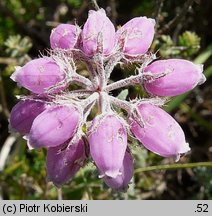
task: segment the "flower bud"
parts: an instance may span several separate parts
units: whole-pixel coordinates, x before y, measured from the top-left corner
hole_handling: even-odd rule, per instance
[[[29,138],[28,142],[29,146],[34,147],[32,148],[49,147],[53,147],[58,146],[62,144],[73,136],[76,131],[79,124],[80,118],[80,112],[73,106],[56,106],[56,105],[47,109],[42,113],[36,117],[33,123],[29,134]]]
[[[97,11],[89,10],[89,15],[87,20],[82,31],[82,44],[84,53],[90,56],[94,55],[97,49],[98,42],[98,38],[101,34],[102,39],[101,44],[103,47],[103,54],[108,55],[111,53],[113,48],[114,48],[115,38],[115,29],[112,23],[106,15],[106,14],[103,8]]]
[[[155,153],[164,157],[174,157],[179,158],[180,154],[187,153],[190,149],[188,143],[186,143],[184,133],[179,124],[170,115],[160,108],[150,104],[142,104],[138,105],[138,112],[139,110],[140,117],[144,123],[144,126],[142,127],[135,118],[131,118],[130,121],[131,130],[136,137],[146,148]]]
[[[29,62],[24,66],[20,68],[20,67],[12,74],[11,79],[17,82],[19,85],[24,87],[34,93],[39,94],[45,93],[46,90],[62,81],[65,77],[65,72],[61,71],[59,65],[57,65],[55,61],[49,57],[44,57],[46,58],[41,58],[33,60]]]
[[[145,68],[144,73],[152,73],[153,76],[158,74],[167,73],[167,75],[149,82],[148,81],[144,83],[145,88],[149,93],[160,96],[173,96],[181,94],[193,89],[196,85],[204,83],[206,79],[203,73],[203,66],[201,65],[196,65],[189,61],[180,59],[171,59],[167,60],[159,60],[154,62]]]
[[[23,135],[28,134],[31,128],[33,122],[36,117],[45,110],[45,104],[42,102],[30,100],[24,100],[19,102],[13,107],[13,108],[10,115],[10,121],[9,119],[11,131],[12,130],[14,130],[18,132]]]
[[[59,186],[65,183],[75,175],[84,164],[85,158],[86,160],[85,152],[85,148],[84,144],[82,140],[78,141],[80,142],[70,145],[69,147],[65,146],[65,150],[63,145],[62,145],[55,147],[49,148],[47,152],[46,164],[47,172],[48,179],[54,183],[55,185]]]
[[[126,151],[123,162],[122,166],[120,170],[121,174],[114,178],[108,177],[107,176],[103,178],[104,182],[110,187],[115,190],[119,190],[122,191],[126,189],[129,183],[132,178],[133,174],[133,159],[131,154],[127,151]]]
[[[52,50],[53,49],[57,48],[66,49],[70,49],[74,48],[77,42],[80,31],[81,31],[79,27],[74,25],[68,24],[61,24],[52,30],[50,37],[50,42]]]
[[[146,53],[151,45],[152,42],[154,37],[154,31],[155,21],[156,20],[145,17],[137,17],[132,19],[125,24],[119,29],[118,30],[116,34],[116,40],[118,41],[121,37],[122,33],[126,31],[126,36],[124,50],[123,50],[125,54],[130,55],[141,55]]]
[[[100,176],[107,176],[115,178],[120,174],[120,170],[122,166],[124,156],[126,151],[127,143],[127,131],[121,119],[112,113],[113,114],[107,114],[101,115],[96,117],[93,122],[90,130],[88,139],[90,146],[90,153],[94,161],[100,172]]]

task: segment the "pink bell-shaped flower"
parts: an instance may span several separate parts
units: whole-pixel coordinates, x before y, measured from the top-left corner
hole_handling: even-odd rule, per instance
[[[89,56],[91,56],[95,54],[97,50],[98,41],[99,39],[102,44],[100,45],[103,46],[103,54],[108,55],[111,53],[114,47],[115,41],[115,29],[112,23],[106,15],[104,9],[100,9],[97,11],[90,10],[88,18],[84,26],[81,34],[82,44],[82,48],[85,54]]]
[[[177,161],[181,153],[182,154],[188,152],[190,149],[188,144],[185,140],[185,136],[183,131],[179,124],[170,115],[160,108],[156,106],[149,104],[145,103],[138,105],[138,110],[141,118],[144,124],[142,127],[135,118],[131,118],[130,121],[131,130],[136,137],[146,148],[155,153],[164,157],[175,157]]]
[[[50,40],[51,48],[53,49],[57,48],[66,49],[70,49],[74,48],[76,44],[81,30],[78,26],[69,24],[60,24],[60,25],[53,29],[51,34],[50,36]]]
[[[71,138],[72,138],[78,127],[80,119],[80,114],[79,110],[75,107],[70,105],[68,106],[55,105],[55,106],[50,107],[47,109],[42,113],[36,117],[32,125],[29,135],[28,139],[28,143],[32,148],[51,147],[59,146]]]
[[[129,183],[132,178],[133,174],[133,159],[131,154],[129,153],[131,152],[126,151],[123,162],[122,166],[120,170],[120,172],[121,174],[114,178],[112,178],[107,176],[103,178],[104,182],[110,187],[115,190],[118,190],[122,191],[126,189]]]
[[[65,143],[65,147],[62,145],[55,147],[49,148],[47,152],[46,164],[47,172],[48,179],[53,182],[56,186],[59,186],[65,183],[73,177],[79,170],[84,164],[86,158],[85,153],[85,148],[84,143],[81,139],[79,142],[73,144],[68,147],[67,148],[67,143]]]
[[[52,58],[48,57],[43,57],[45,58],[41,58],[33,60],[29,62],[25,65],[22,67],[18,67],[16,71],[12,74],[11,79],[15,81],[20,85],[34,93],[38,94],[42,94],[46,92],[50,87],[54,86],[60,82],[65,79],[65,74],[63,70],[62,72],[59,66]]]
[[[19,101],[13,108],[10,115],[10,119],[9,121],[10,125],[10,129],[18,132],[23,135],[27,134],[29,133],[33,122],[36,117],[45,110],[45,103],[39,101],[29,100],[21,100],[23,101]]]
[[[168,60],[160,60],[156,61],[149,65],[144,69],[144,76],[146,74],[145,73],[149,73],[153,75],[153,76],[156,75],[160,74],[167,73],[166,75],[154,80],[155,79],[148,81],[144,82],[145,89],[150,93],[154,95],[161,96],[173,96],[181,94],[193,89],[195,87],[199,84],[200,84],[204,83],[206,79],[203,73],[203,69],[202,65],[197,65],[189,61],[180,59],[170,59]]]
[[[121,119],[115,114],[111,113],[112,114],[103,114],[95,118],[90,129],[89,134],[88,140],[90,145],[90,154],[94,161],[100,172],[100,177],[107,176],[115,178],[120,174],[120,170],[122,166],[124,157],[126,151],[127,145],[127,131],[125,126]]]
[[[116,40],[118,41],[123,33],[124,32],[126,32],[125,45],[123,50],[125,54],[130,55],[141,55],[146,53],[150,47],[153,40],[155,31],[154,28],[155,24],[155,20],[145,17],[137,17],[132,19],[122,26],[116,33]]]

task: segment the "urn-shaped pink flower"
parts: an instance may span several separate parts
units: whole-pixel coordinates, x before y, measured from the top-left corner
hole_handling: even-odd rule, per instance
[[[57,48],[66,49],[70,49],[74,48],[76,44],[81,30],[78,26],[69,24],[60,24],[60,25],[53,29],[51,34],[50,36],[50,40],[51,48],[53,49]]]
[[[89,134],[88,140],[90,145],[90,154],[94,161],[100,172],[100,176],[108,176],[114,178],[121,174],[120,170],[122,166],[124,157],[126,151],[127,145],[127,131],[123,122],[118,116],[113,113],[109,114],[103,114],[95,118],[90,129]]]
[[[149,65],[145,68],[144,73],[149,73],[153,75],[157,75],[161,74],[166,73],[166,75],[161,77],[161,78],[151,80],[144,83],[145,88],[149,93],[160,96],[173,96],[181,94],[193,89],[196,85],[204,83],[206,79],[203,73],[203,66],[201,65],[197,65],[189,61],[180,59],[170,59],[168,60],[160,60],[156,61]]]
[[[43,57],[45,58],[41,58],[33,60],[29,62],[25,65],[22,67],[18,67],[14,74],[10,77],[20,85],[34,93],[38,94],[42,94],[46,92],[50,87],[54,86],[60,82],[65,78],[65,72],[61,70],[59,66],[52,58],[48,57]],[[59,89],[57,90],[61,90],[61,85]]]
[[[68,143],[68,142],[64,144],[57,147],[53,147],[48,149],[47,153],[46,164],[48,180],[52,181],[55,185],[59,186],[65,183],[72,178],[83,165],[86,158],[85,153],[85,149],[84,142],[81,140],[67,147]]]
[[[75,107],[71,105],[67,106],[59,106],[55,105],[55,106],[50,107],[47,109],[42,113],[36,117],[33,123],[29,134],[29,138],[28,142],[29,146],[30,146],[34,148],[49,147],[53,147],[58,146],[62,144],[72,137],[76,131],[79,124],[80,118],[80,114],[79,110]]]
[[[132,19],[122,26],[116,33],[116,40],[118,41],[123,33],[124,32],[126,32],[125,44],[123,52],[128,55],[138,55],[145,54],[151,45],[152,41],[153,41],[154,33],[155,20],[154,19],[150,19],[146,17],[137,17]]]
[[[181,154],[188,152],[190,149],[188,144],[185,140],[185,136],[183,131],[178,123],[170,115],[160,108],[156,106],[150,104],[144,103],[137,106],[139,113],[144,125],[140,125],[136,119],[132,118],[130,120],[131,129],[133,133],[136,137],[146,148],[155,153],[165,157],[174,157],[178,159]]]
[[[89,56],[91,56],[95,54],[97,49],[98,42],[99,40],[100,45],[103,46],[103,54],[108,55],[111,53],[114,47],[115,41],[115,29],[112,23],[106,15],[104,9],[100,9],[97,11],[90,10],[88,18],[84,26],[81,34],[82,44],[82,48],[85,54]]]
[[[132,178],[133,174],[133,159],[131,154],[129,153],[131,152],[126,151],[123,162],[122,166],[120,170],[120,174],[117,177],[113,178],[107,176],[103,178],[104,182],[110,187],[115,190],[119,190],[122,191],[126,189],[127,189],[129,183]]]
[[[39,101],[29,100],[23,100],[21,101],[15,105],[11,111],[10,118],[9,123],[10,121],[10,129],[18,132],[23,135],[27,134],[29,133],[33,122],[36,117],[45,110],[45,103]]]

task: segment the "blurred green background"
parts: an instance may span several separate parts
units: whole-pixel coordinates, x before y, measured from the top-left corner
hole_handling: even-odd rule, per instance
[[[67,199],[212,199],[212,88],[212,18],[211,14],[212,8],[212,0],[180,0],[176,1],[166,0],[99,0],[98,4],[106,10],[108,15],[116,26],[121,25],[136,16],[145,16],[155,18],[157,22],[155,39],[151,49],[161,58],[185,58],[199,64],[204,64],[204,70],[207,80],[203,85],[194,89],[193,91],[171,99],[165,110],[171,113],[184,129],[187,140],[190,144],[192,150],[176,164],[172,159],[164,159],[146,150],[133,141],[132,146],[132,152],[135,158],[135,175],[127,192],[115,192],[107,188],[99,178],[94,166],[91,162],[83,168],[69,183],[58,189],[46,180],[45,161],[45,150],[35,151],[29,151],[26,146],[26,142],[19,136],[8,132],[8,119],[10,110],[17,101],[15,95],[27,94],[26,90],[18,88],[9,78],[16,65],[23,65],[31,59],[35,58],[46,49],[49,48],[49,36],[52,28],[63,22],[73,23],[77,20],[78,25],[83,25],[87,17],[88,9],[95,9],[91,1],[76,0],[0,0],[0,7],[0,199],[56,199],[60,198]],[[121,91],[113,92],[120,98],[132,99],[138,96],[145,96],[141,88],[136,86]],[[112,79],[117,80],[133,73],[135,67],[131,65],[123,68],[117,67],[112,74]]]

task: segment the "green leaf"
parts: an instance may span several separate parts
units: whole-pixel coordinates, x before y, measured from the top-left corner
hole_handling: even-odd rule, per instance
[[[204,51],[194,59],[194,63],[198,64],[202,64],[204,63],[211,57],[212,53],[212,44],[208,46],[205,51]]]
[[[125,89],[121,91],[117,97],[118,99],[122,100],[126,100],[127,97],[129,92],[128,89]]]
[[[32,46],[32,44],[30,38],[26,37],[22,38],[21,37],[20,35],[15,35],[13,36],[9,36],[7,40],[5,41],[4,45],[7,47],[6,52],[7,53],[11,55],[11,57],[21,57],[27,53]]]

